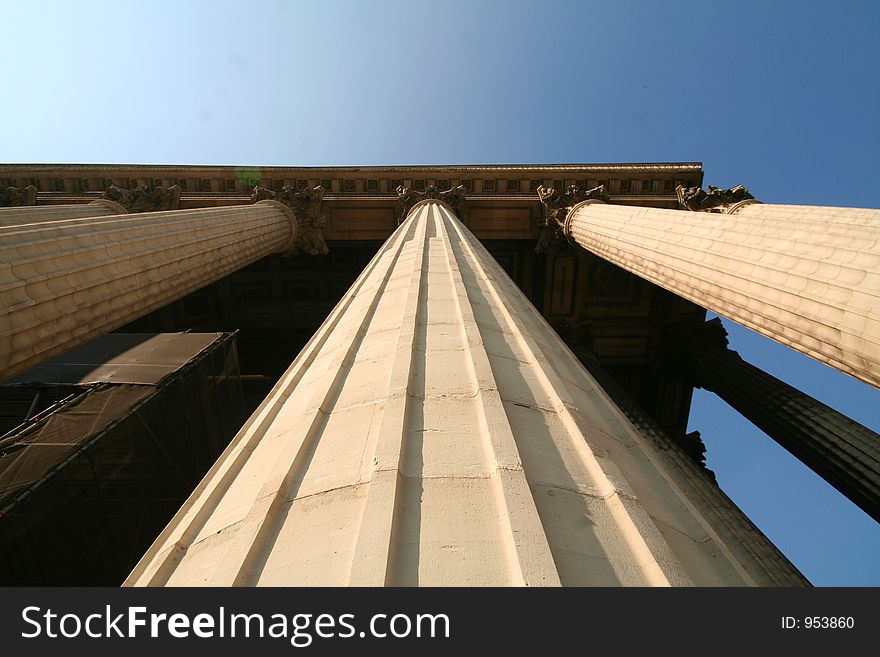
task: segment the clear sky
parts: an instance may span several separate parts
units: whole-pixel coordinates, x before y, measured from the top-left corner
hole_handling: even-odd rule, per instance
[[[689,2],[675,1],[534,2],[459,0],[440,2],[159,0],[59,1],[3,2],[0,53],[7,74],[0,98],[1,162],[269,165],[338,165],[702,161],[706,183],[726,187],[743,182],[763,202],[880,207],[880,3],[873,0]],[[813,583],[821,585],[880,585],[880,527],[713,395],[697,390],[691,423],[709,446],[708,460],[725,490]],[[876,430],[880,430],[880,392],[726,321],[732,345],[744,358]]]

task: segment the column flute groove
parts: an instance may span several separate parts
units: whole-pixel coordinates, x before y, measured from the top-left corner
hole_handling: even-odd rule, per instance
[[[457,236],[464,250],[482,274],[487,274],[475,259],[455,220],[441,216],[446,210],[438,205],[436,209],[445,225],[442,232],[451,281],[456,291],[456,303],[461,324],[461,338],[470,353],[469,369],[474,381],[479,386],[482,443],[495,475],[497,504],[506,510],[505,539],[508,547],[509,575],[513,581],[523,585],[559,586],[561,583],[548,539],[540,520],[540,514],[523,467],[513,430],[503,408],[503,402],[484,342],[468,338],[480,335],[480,329],[475,317],[471,299],[463,282],[458,252],[451,247],[450,234]]]
[[[230,533],[227,550],[231,558],[221,560],[211,581],[222,586],[252,586],[257,584],[271,554],[271,550],[288,517],[292,503],[316,495],[321,495],[323,491],[300,493],[311,462],[315,456],[319,438],[326,429],[330,414],[337,401],[351,371],[348,366],[353,362],[365,336],[366,328],[375,314],[380,296],[375,296],[359,323],[353,323],[349,326],[343,343],[347,348],[338,350],[328,365],[328,370],[335,374],[325,378],[326,386],[317,386],[306,406],[308,422],[297,423],[295,430],[288,432],[284,446],[270,470],[265,473],[266,480],[244,520]],[[388,286],[387,274],[381,281],[380,286]]]
[[[373,456],[369,487],[359,523],[358,534],[352,557],[348,586],[379,586],[395,584],[395,560],[402,503],[401,492],[407,438],[411,416],[410,402],[415,395],[414,366],[415,334],[418,329],[424,281],[427,272],[425,243],[426,222],[412,222],[407,228],[407,233],[413,233],[413,267],[410,274],[400,320],[401,330],[398,335],[389,379],[387,399],[383,408]]]
[[[668,586],[672,584],[689,585],[691,581],[681,568],[650,519],[638,503],[632,503],[637,497],[611,461],[600,462],[583,437],[595,432],[597,428],[582,421],[580,412],[538,344],[531,338],[535,323],[532,314],[528,317],[515,317],[516,311],[504,304],[494,288],[490,288],[489,292],[498,304],[498,311],[508,329],[514,330],[515,339],[528,358],[535,378],[551,403],[550,410],[556,414],[584,470],[589,486],[578,485],[572,489],[578,494],[594,495],[603,501],[621,539],[599,538],[603,542],[608,541],[606,550],[612,562],[612,566],[622,580],[632,585]],[[479,260],[473,254],[476,247],[462,239],[464,249],[472,255],[474,267],[485,274],[489,267],[497,271],[498,266],[486,251]],[[558,482],[536,480],[533,476],[532,483],[548,486],[558,486]],[[508,288],[509,279],[499,277],[496,271],[495,276],[504,282],[500,284]],[[622,550],[629,552],[628,557],[618,557]],[[633,561],[639,565],[635,573],[632,568]]]

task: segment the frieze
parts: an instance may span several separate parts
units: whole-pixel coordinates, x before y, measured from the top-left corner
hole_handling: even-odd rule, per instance
[[[320,185],[325,189],[325,200],[330,196],[396,197],[396,188],[402,186],[421,191],[432,184],[443,191],[463,184],[469,198],[480,199],[511,197],[533,198],[538,186],[548,185],[560,190],[572,185],[587,189],[604,183],[608,192],[619,191],[623,179],[631,181],[631,195],[643,195],[645,204],[666,207],[677,201],[675,186],[680,184],[687,188],[699,183],[702,175],[698,163],[673,164],[585,165],[502,165],[415,167],[225,167],[130,165],[0,165],[0,187],[34,185],[39,192],[41,202],[73,203],[68,197],[87,196],[94,200],[93,191],[106,189],[109,183],[127,191],[150,183],[156,187],[179,185],[183,191],[182,203],[187,207],[197,207],[206,194],[245,196],[256,184],[279,192],[284,185],[291,185],[300,190]]]

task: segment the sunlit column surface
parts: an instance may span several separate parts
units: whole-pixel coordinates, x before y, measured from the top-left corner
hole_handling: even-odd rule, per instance
[[[880,386],[880,210],[847,208],[762,204],[753,201],[735,204],[724,212],[699,212],[607,204],[594,199],[575,204],[565,220],[565,232],[584,248],[680,296],[742,324],[874,386]]]
[[[31,186],[25,192],[11,195],[7,200],[26,201],[12,206],[0,208],[0,227],[82,218],[178,209],[181,189],[177,184],[167,188],[149,185],[125,189],[111,184],[103,193],[101,198],[89,203],[54,205],[37,205],[38,194],[35,187]]]
[[[291,248],[297,235],[297,222],[292,210],[278,201],[263,201],[255,205],[155,212],[74,219],[0,227],[0,379],[10,377],[52,356],[123,325],[223,277],[263,257]]]
[[[7,208],[0,208],[0,227],[39,223],[81,218],[126,214],[127,210],[117,203],[103,198],[90,203],[78,204],[26,206]]]
[[[380,250],[130,575],[126,585],[749,585],[805,582],[774,548],[742,549],[744,542],[758,544],[764,538],[722,497],[707,497],[698,491],[714,484],[660,436],[642,434],[625,417],[483,247],[442,202],[422,200]]]
[[[724,537],[726,545],[745,563],[753,561],[763,564],[761,571],[763,579],[759,580],[762,585],[787,586],[803,585],[808,583],[799,573],[795,573],[785,558],[765,536],[757,530],[721,489],[707,471],[693,467],[692,457],[679,450],[664,447],[664,453],[671,461],[680,463],[678,469],[684,482],[683,488],[691,498],[698,500],[697,504],[714,528]],[[594,354],[579,352],[579,357],[589,372],[641,435],[659,445],[669,445],[673,440],[604,368]]]

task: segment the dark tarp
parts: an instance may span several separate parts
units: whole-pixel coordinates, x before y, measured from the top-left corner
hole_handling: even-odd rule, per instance
[[[177,334],[104,335],[81,351],[71,352],[0,387],[0,404],[10,407],[0,417],[8,431],[0,440],[0,585],[118,585],[232,438],[245,419],[234,334]]]
[[[99,433],[119,419],[128,416],[130,409],[157,391],[153,386],[126,385],[101,385],[87,391],[64,406],[63,412],[51,413],[46,419],[36,422],[21,432],[0,440],[0,507],[5,506],[6,498],[42,479],[51,469],[61,463],[91,437]]]
[[[223,333],[165,333],[161,334],[109,333],[37,366],[5,382],[6,386],[30,383],[71,384],[108,383],[155,385],[166,376],[176,371],[221,337]]]

